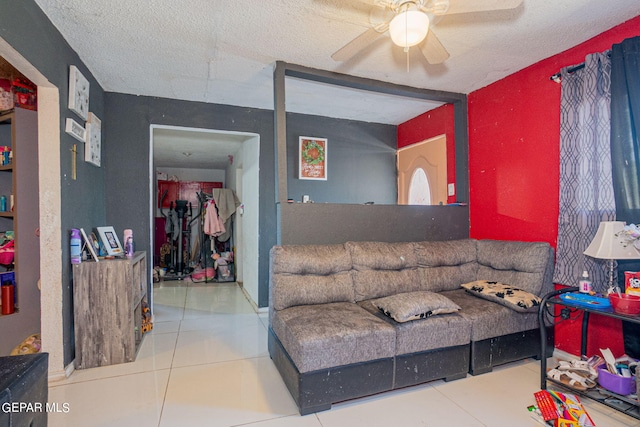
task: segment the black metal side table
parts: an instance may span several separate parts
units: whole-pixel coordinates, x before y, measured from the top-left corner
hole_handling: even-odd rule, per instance
[[[578,287],[568,287],[548,293],[543,298],[538,311],[538,317],[540,326],[541,354],[546,354],[547,348],[545,321],[547,310],[557,305],[566,307],[575,311],[583,312],[581,339],[581,355],[586,355],[588,324],[591,314],[615,318],[625,321],[640,324],[640,316],[625,315],[617,313],[611,308],[604,309],[600,308],[591,308],[562,300],[559,295],[566,293],[579,291]],[[540,361],[541,370],[540,375],[541,389],[545,390],[549,382],[571,393],[591,399],[624,413],[636,419],[640,419],[640,402],[617,394],[602,388],[598,387],[585,391],[580,391],[567,386],[560,382],[547,377],[547,360],[543,356]]]

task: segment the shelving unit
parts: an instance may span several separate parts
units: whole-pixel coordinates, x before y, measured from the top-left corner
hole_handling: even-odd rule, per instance
[[[0,328],[3,332],[3,338],[0,342],[0,356],[8,355],[13,348],[30,335],[40,332],[40,294],[37,284],[40,274],[40,245],[38,233],[39,221],[38,142],[38,116],[36,111],[19,108],[0,114],[0,146],[10,146],[13,154],[11,164],[0,166],[0,196],[5,195],[7,199],[7,211],[0,212],[0,231],[14,231],[14,243],[15,253],[13,266],[0,266],[0,272],[12,268],[15,272],[16,311],[12,314],[0,316]],[[13,211],[11,203],[13,194]]]
[[[583,306],[575,305],[558,298],[560,294],[579,291],[577,287],[568,287],[548,294],[544,297],[539,308],[539,316],[541,343],[541,354],[546,354],[546,328],[544,328],[544,320],[547,307],[553,308],[556,305],[563,306],[583,313],[581,341],[581,354],[585,355],[587,347],[587,335],[589,318],[591,314],[616,318],[621,320],[640,324],[640,316],[634,316],[621,314],[614,312],[611,308],[607,309],[593,309]],[[541,389],[545,390],[548,383],[574,394],[591,399],[617,410],[636,419],[640,419],[640,401],[623,396],[617,394],[598,386],[592,389],[585,391],[580,391],[569,387],[558,381],[548,378],[546,374],[547,370],[546,358],[541,358]]]
[[[142,301],[146,299],[147,281],[148,283],[146,252],[136,252],[132,258],[103,259],[98,261],[85,261],[73,266],[74,321],[75,335],[75,368],[80,369],[130,362],[134,361],[143,338],[142,327]]]
[[[14,217],[14,213],[10,204],[11,197],[16,193],[16,182],[14,170],[14,163],[13,159],[9,165],[0,165],[0,195],[7,197],[7,211],[0,211],[0,218],[7,218],[0,222],[0,232],[11,230],[15,232],[17,222],[13,221]],[[15,154],[16,126],[15,112],[11,111],[0,116],[0,146],[6,146],[10,147],[13,154]],[[6,265],[0,265],[0,271],[6,271],[13,268]]]

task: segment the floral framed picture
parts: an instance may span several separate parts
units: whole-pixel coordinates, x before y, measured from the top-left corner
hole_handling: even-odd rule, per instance
[[[89,94],[90,86],[89,82],[78,69],[74,65],[70,66],[69,83],[69,93],[68,108],[84,120],[86,121],[88,117],[89,107]]]
[[[299,179],[314,180],[327,180],[327,150],[328,140],[325,138],[307,137],[301,136],[299,139]]]

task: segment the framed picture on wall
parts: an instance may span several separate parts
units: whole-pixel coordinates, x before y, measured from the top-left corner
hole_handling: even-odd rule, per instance
[[[74,65],[70,66],[69,85],[69,93],[68,108],[86,121],[88,117],[89,107],[89,92],[90,86],[89,82],[78,69]]]
[[[86,129],[80,124],[74,120],[70,118],[66,118],[65,127],[65,132],[69,134],[78,140],[84,142],[86,135]]]
[[[299,139],[299,179],[314,180],[327,180],[327,148],[328,140],[325,138],[307,137],[301,136]]]
[[[95,114],[90,112],[88,115],[88,120],[86,126],[85,157],[85,161],[94,165],[100,167],[101,163],[101,121]]]
[[[108,255],[113,256],[121,255],[124,253],[116,232],[112,226],[107,226],[103,227],[97,227],[97,230],[102,243]]]

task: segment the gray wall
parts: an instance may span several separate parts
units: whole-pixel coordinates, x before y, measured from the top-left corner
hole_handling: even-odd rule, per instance
[[[283,204],[280,208],[283,226],[281,241],[282,245],[301,244],[337,244],[349,241],[377,241],[388,242],[449,240],[469,238],[469,212],[467,206],[418,206],[317,204]]]
[[[150,125],[167,125],[255,133],[260,135],[260,156],[259,227],[260,231],[258,284],[259,292],[259,306],[268,306],[268,254],[276,239],[276,223],[273,115],[272,111],[213,104],[111,93],[105,95],[107,115],[103,123],[108,140],[105,144],[103,153],[107,177],[107,221],[119,231],[130,227],[136,237],[136,249],[153,253],[150,247],[149,201],[154,195],[149,191]]]
[[[396,166],[397,126],[299,114],[287,113],[287,169],[288,173],[287,186],[287,198],[291,198],[295,201],[301,201],[303,195],[308,195],[316,203],[337,203],[358,204],[372,201],[378,204],[395,204],[397,200],[397,177]],[[300,136],[327,138],[327,180],[298,180],[299,166],[298,161]]]
[[[150,125],[167,125],[255,133],[260,135],[260,217],[259,270],[258,275],[259,307],[268,306],[268,256],[270,248],[276,243],[276,210],[274,156],[274,124],[272,111],[186,101],[111,93],[106,93],[105,98],[106,117],[103,121],[103,131],[108,139],[104,146],[103,161],[107,176],[107,222],[117,230],[131,228],[136,236],[136,249],[150,252],[149,200],[155,195],[149,192]],[[336,168],[327,182],[306,182],[309,186],[300,190],[298,201],[302,194],[323,195],[331,200],[351,203],[372,200],[382,203],[394,203],[396,196],[395,157],[396,127],[392,126],[296,114],[292,114],[288,123],[292,138],[292,162],[296,161],[298,135],[329,137],[329,160]],[[340,195],[338,199],[328,197],[334,193]],[[364,193],[368,198],[353,199]],[[364,159],[370,160],[367,165],[361,165]],[[316,184],[322,185],[322,193],[317,189]]]
[[[84,162],[84,145],[78,142],[77,180],[71,180],[71,146],[78,141],[64,132],[66,118],[70,117],[80,123],[84,121],[67,108],[69,73],[69,65],[75,65],[90,82],[90,110],[100,118],[104,118],[104,92],[85,65],[71,48],[33,0],[2,0],[0,4],[0,36],[17,51],[54,85],[59,88],[60,108],[60,162],[61,174],[60,181],[62,205],[61,209],[62,253],[62,281],[63,285],[62,304],[64,343],[64,364],[70,363],[74,357],[72,288],[69,255],[69,229],[82,227],[88,230],[105,223],[105,167],[99,168]]]

